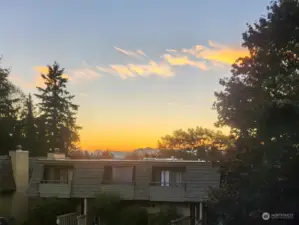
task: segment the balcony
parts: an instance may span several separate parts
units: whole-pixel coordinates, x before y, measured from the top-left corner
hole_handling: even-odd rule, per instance
[[[151,182],[149,189],[150,201],[156,201],[175,202],[183,202],[185,197],[186,185],[185,183],[177,183],[179,184],[169,183],[153,182],[152,184]]]
[[[51,197],[64,198],[68,198],[70,197],[71,189],[71,185],[69,181],[67,180],[43,180],[39,185],[39,189],[40,197]]]
[[[134,194],[135,185],[134,182],[105,182],[101,184],[100,188],[100,192],[103,193],[107,193],[119,195],[122,199],[127,200],[133,200]]]

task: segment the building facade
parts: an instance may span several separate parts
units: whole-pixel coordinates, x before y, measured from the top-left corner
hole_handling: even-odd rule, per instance
[[[141,160],[118,160],[114,159],[110,160],[88,159],[83,160],[65,158],[63,154],[50,153],[47,158],[29,159],[27,151],[18,150],[10,152],[9,156],[0,156],[0,213],[16,217],[23,215],[28,207],[28,199],[55,198],[71,198],[82,199],[85,217],[88,213],[89,203],[100,194],[105,193],[117,194],[124,200],[138,202],[141,204],[150,205],[149,210],[154,211],[159,210],[157,206],[165,204],[172,204],[181,210],[181,213],[192,218],[191,225],[195,223],[195,219],[202,220],[204,213],[203,204],[208,198],[209,187],[218,187],[220,183],[220,177],[219,170],[209,162],[178,160],[149,159]],[[22,208],[22,212],[17,210]],[[86,224],[90,224],[86,220]]]

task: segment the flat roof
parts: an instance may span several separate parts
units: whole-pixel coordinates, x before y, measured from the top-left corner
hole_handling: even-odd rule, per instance
[[[203,164],[207,163],[208,164],[212,162],[207,161],[191,160],[187,160],[169,159],[145,159],[135,160],[117,159],[74,159],[66,158],[62,159],[44,158],[39,158],[36,160],[40,161],[57,162],[61,161],[62,162],[162,162],[181,163],[203,163]]]

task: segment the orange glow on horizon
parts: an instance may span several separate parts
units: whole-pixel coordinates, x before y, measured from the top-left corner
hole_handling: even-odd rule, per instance
[[[80,145],[82,149],[90,151],[97,150],[104,150],[108,149],[112,151],[131,151],[140,148],[148,148],[146,147],[154,148],[158,148],[157,144],[161,137],[171,133],[177,128],[171,129],[166,127],[164,130],[160,129],[159,131],[152,129],[153,130],[135,129],[129,129],[131,128],[111,132],[112,131],[107,130],[104,132],[100,130],[95,130],[91,131],[83,130],[81,132],[81,141]],[[223,128],[221,129],[216,129],[221,131],[225,134],[229,133],[229,128]],[[215,128],[208,126],[202,126],[207,128],[216,130]],[[187,129],[188,127],[182,127],[182,129]]]

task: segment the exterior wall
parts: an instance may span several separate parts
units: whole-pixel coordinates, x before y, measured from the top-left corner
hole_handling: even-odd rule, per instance
[[[12,195],[10,194],[6,194],[4,195],[0,195],[0,217],[4,217],[7,218],[11,216],[12,202]]]
[[[186,179],[188,182],[187,186],[186,184],[185,201],[190,202],[194,202],[207,200],[209,187],[218,187],[220,183],[220,173],[219,173],[217,168],[214,168],[209,165],[204,165],[200,166],[194,165],[188,165],[187,168],[186,174]]]
[[[25,192],[23,191],[21,192],[16,192],[12,195],[11,204],[11,216],[15,218],[16,222],[19,223],[23,222],[27,218],[28,214],[28,198]]]
[[[167,187],[155,186],[151,186],[149,187],[150,193],[150,201],[154,201],[173,202],[184,202],[185,198],[185,191],[184,187]]]
[[[44,165],[38,162],[36,162],[35,166],[34,166],[32,174],[28,187],[27,191],[27,195],[30,197],[39,197],[39,185],[42,180],[43,173],[44,167]]]
[[[68,184],[58,184],[44,183],[40,183],[39,186],[40,197],[57,197],[66,198],[70,198],[70,194],[71,186]]]
[[[104,171],[104,167],[99,163],[94,163],[78,161],[73,163],[74,168],[72,184],[71,188],[71,197],[86,198],[91,198],[95,196],[100,193],[100,188]]]
[[[107,193],[112,193],[110,194],[117,193],[118,193],[121,198],[129,200],[133,200],[134,196],[134,185],[132,184],[104,184],[100,185],[100,192]]]
[[[28,185],[29,175],[29,155],[28,151],[17,150],[15,151],[10,151],[9,154],[11,158],[12,168],[15,180],[16,187],[17,191],[22,192],[23,192],[27,189]]]
[[[149,183],[151,182],[152,174],[152,165],[146,162],[142,164],[140,163],[137,167],[136,165],[135,174],[135,179],[136,183],[135,184],[134,199],[143,200],[149,200],[149,196],[150,190]]]
[[[12,166],[13,174],[15,181],[16,186],[16,190],[11,196],[11,207],[10,216],[14,217],[16,222],[19,223],[26,219],[28,212],[28,198],[26,194],[26,190],[28,186],[29,174],[29,155],[28,151],[17,150],[15,151],[10,151],[9,154],[11,158],[11,162]]]
[[[147,200],[154,201],[177,202],[199,202],[208,198],[208,188],[218,186],[220,181],[220,176],[216,168],[212,167],[211,163],[207,163],[191,161],[156,161],[112,160],[40,160],[40,166],[38,170],[33,172],[31,183],[29,187],[29,194],[32,196],[38,196],[43,189],[39,189],[38,185],[42,178],[42,169],[43,165],[65,165],[69,164],[73,166],[73,179],[71,183],[70,197],[79,198],[95,198],[101,191],[119,194],[126,200]],[[183,185],[176,187],[170,187],[152,186],[152,167],[170,167],[174,168],[181,167],[185,167],[185,171],[182,178]],[[135,181],[131,184],[109,184],[103,183],[104,166],[135,166]],[[65,198],[64,193],[57,197]]]

